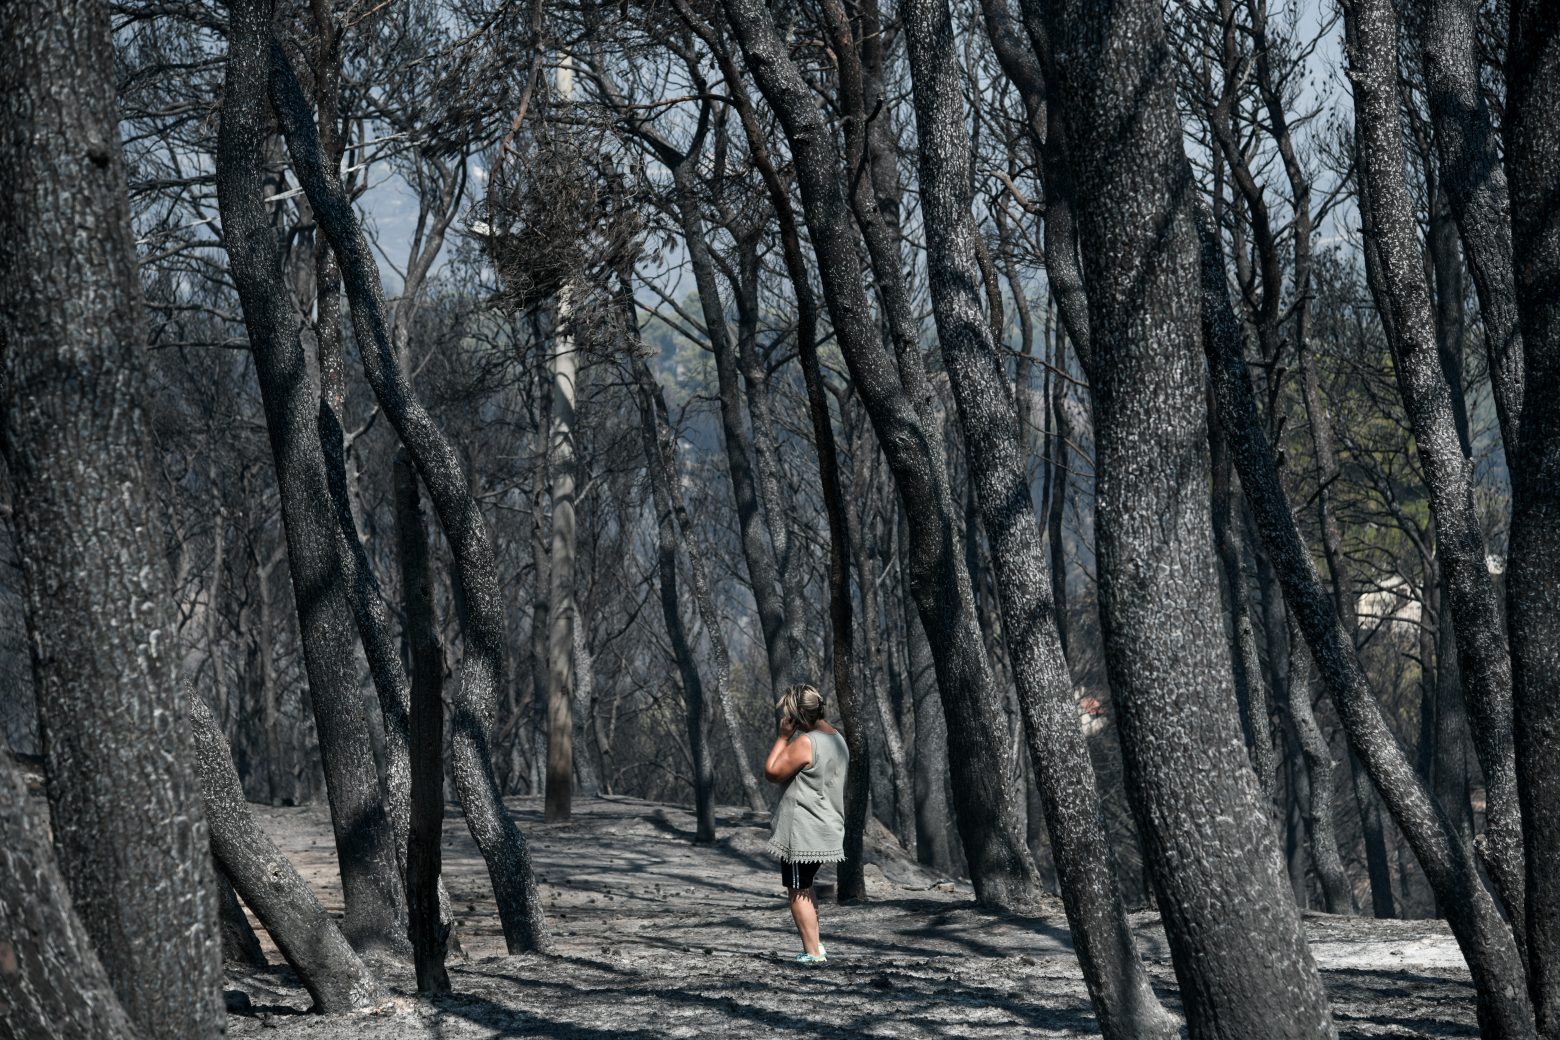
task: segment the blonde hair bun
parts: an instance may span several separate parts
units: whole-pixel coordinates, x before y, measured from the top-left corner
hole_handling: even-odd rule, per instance
[[[782,692],[777,702],[777,708],[782,714],[791,717],[801,728],[810,729],[823,717],[824,702],[822,694],[815,686],[805,683],[800,683],[788,687]]]

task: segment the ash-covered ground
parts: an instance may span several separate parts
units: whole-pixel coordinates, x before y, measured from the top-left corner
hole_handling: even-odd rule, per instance
[[[830,964],[803,969],[790,962],[800,948],[783,901],[777,870],[764,849],[767,819],[733,809],[722,810],[718,844],[694,846],[692,814],[682,808],[630,799],[577,799],[573,823],[546,826],[538,799],[513,799],[510,805],[529,840],[558,949],[552,955],[506,956],[482,861],[454,806],[446,819],[444,865],[464,955],[451,955],[450,972],[456,995],[433,1002],[417,998],[409,965],[381,964],[393,999],[377,1010],[330,1018],[307,1013],[309,998],[282,965],[262,973],[230,973],[227,986],[246,995],[248,1007],[228,1019],[231,1036],[355,1039],[545,1037],[597,1040],[703,1037],[1081,1038],[1098,1035],[1059,901],[1050,900],[1032,916],[997,914],[976,907],[967,885],[939,877],[914,864],[881,830],[871,835],[868,871],[870,903],[847,907],[821,903],[822,926]],[[1464,962],[1444,923],[1307,915],[1306,923],[1343,1037],[1477,1037],[1472,990]],[[258,809],[264,824],[334,911],[341,909],[329,824],[323,808]],[[1180,1012],[1173,970],[1156,913],[1133,915],[1146,961],[1166,1006]]]

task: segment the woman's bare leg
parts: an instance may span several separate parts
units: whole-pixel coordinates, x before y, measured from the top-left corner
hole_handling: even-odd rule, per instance
[[[816,904],[813,897],[813,891],[810,887],[805,889],[797,889],[789,890],[789,904],[791,912],[803,942],[805,952],[814,955],[820,954],[821,948]]]

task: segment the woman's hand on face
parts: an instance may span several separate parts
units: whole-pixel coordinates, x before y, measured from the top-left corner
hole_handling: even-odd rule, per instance
[[[784,739],[788,739],[795,733],[795,721],[793,717],[787,714],[780,719],[779,726],[779,736]]]

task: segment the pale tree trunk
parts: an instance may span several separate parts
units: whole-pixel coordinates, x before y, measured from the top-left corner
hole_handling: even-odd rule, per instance
[[[0,447],[8,470],[9,492],[58,869],[55,876],[34,830],[0,852],[0,868],[38,896],[70,894],[70,900],[36,907],[63,927],[61,934],[29,939],[33,925],[5,929],[5,939],[22,943],[27,985],[43,983],[64,968],[55,958],[96,948],[63,983],[83,997],[98,997],[105,974],[131,1023],[146,1036],[205,1040],[222,1032],[217,896],[178,675],[178,622],[157,494],[160,454],[140,399],[148,389],[144,353],[146,340],[118,122],[109,5],[91,0],[50,0],[7,11],[0,29],[0,80],[7,103],[0,117],[0,378]],[[104,998],[93,1008],[57,1007],[53,996],[23,993],[20,1015],[61,1012],[63,1026],[88,1034],[123,1022]],[[21,888],[0,887],[7,922],[34,909],[16,905]],[[18,796],[7,765],[0,781],[7,803]],[[13,829],[20,806],[0,808]]]
[[[550,823],[569,820],[572,810],[574,739],[573,701],[575,676],[573,654],[576,619],[575,580],[576,534],[575,508],[576,470],[574,423],[579,360],[573,333],[573,285],[565,284],[559,296],[556,334],[549,364],[552,386],[549,456],[551,515],[550,585],[548,627],[547,759],[545,817]]]
[[[488,743],[497,708],[497,691],[503,686],[505,627],[493,546],[454,447],[420,401],[399,361],[387,323],[377,267],[336,173],[323,164],[314,120],[283,50],[273,41],[270,47],[271,95],[300,181],[341,264],[365,374],[427,490],[451,550],[460,596],[464,651],[461,682],[453,699],[453,767],[468,826],[488,866],[509,951],[517,953],[547,948],[550,944],[525,840],[501,800]]]
[[[1006,646],[1011,657],[1030,760],[1036,772],[1058,878],[1074,944],[1102,1031],[1109,1040],[1178,1036],[1178,1026],[1160,1005],[1137,955],[1104,829],[1098,791],[1056,625],[1048,568],[1022,455],[1017,411],[989,321],[981,308],[976,226],[971,209],[972,158],[948,0],[907,0],[903,7],[918,130],[922,216],[926,227],[928,273],[939,340],[956,399],[972,483],[991,550]]]
[[[602,793],[602,776],[601,747],[595,738],[596,728],[594,659],[589,646],[588,634],[581,614],[577,611],[572,637],[572,669],[574,676],[572,697],[573,735],[573,766],[577,785],[583,796],[594,797]]]
[[[1545,1040],[1560,1040],[1560,812],[1560,686],[1560,406],[1560,232],[1555,221],[1555,185],[1560,182],[1560,6],[1536,0],[1513,1],[1507,63],[1506,173],[1510,177],[1513,255],[1522,259],[1516,273],[1526,378],[1519,463],[1513,467],[1514,501],[1508,582],[1514,668],[1519,768],[1527,858],[1530,987]]]
[[[356,674],[357,637],[352,620],[338,522],[333,510],[317,423],[318,407],[310,386],[292,290],[282,281],[277,238],[264,200],[266,167],[264,145],[271,128],[266,103],[273,10],[270,0],[244,0],[229,7],[229,47],[216,159],[217,190],[231,274],[237,287],[255,362],[277,476],[305,665],[323,762],[346,907],[345,934],[359,946],[401,947],[404,895],[399,876],[395,831],[383,805]]]

